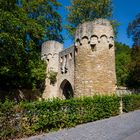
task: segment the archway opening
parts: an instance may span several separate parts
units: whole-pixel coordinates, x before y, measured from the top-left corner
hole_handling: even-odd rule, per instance
[[[69,81],[68,80],[64,80],[61,84],[60,89],[61,87],[61,92],[65,98],[65,99],[69,99],[73,97],[74,95],[74,93],[71,85]]]

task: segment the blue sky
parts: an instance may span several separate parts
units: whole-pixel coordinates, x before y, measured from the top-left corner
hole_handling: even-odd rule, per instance
[[[113,19],[116,19],[120,24],[120,26],[118,28],[118,33],[117,40],[120,42],[127,44],[127,45],[132,46],[133,43],[130,37],[129,39],[127,36],[127,32],[126,32],[129,22],[133,20],[134,18],[135,20],[135,16],[140,12],[140,0],[113,0]],[[59,10],[59,12],[61,15],[63,19],[63,25],[66,24],[66,18],[67,10],[64,8],[69,5],[70,5],[70,0],[58,0],[62,5],[62,6]],[[64,29],[62,33],[65,40],[64,41],[64,47],[68,47],[73,44],[73,43],[69,37],[66,31]]]

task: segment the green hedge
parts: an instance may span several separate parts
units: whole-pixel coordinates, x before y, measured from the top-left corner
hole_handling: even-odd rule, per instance
[[[43,132],[47,132],[63,128],[66,128],[75,126],[75,125],[89,122],[101,119],[111,117],[109,116],[114,116],[119,114],[120,98],[121,97],[113,96],[94,96],[92,97],[87,97],[79,99],[62,100],[58,99],[51,100],[45,101],[40,101],[29,103],[22,102],[22,103],[17,104],[7,101],[4,103],[0,103],[0,139],[17,138],[25,136],[28,136],[41,133]]]
[[[140,93],[139,95],[133,94],[131,95],[126,95],[122,97],[123,105],[123,111],[126,112],[132,111],[135,110],[140,109]]]

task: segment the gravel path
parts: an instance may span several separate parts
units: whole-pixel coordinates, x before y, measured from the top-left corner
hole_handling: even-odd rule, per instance
[[[138,110],[136,111],[120,115],[115,117],[111,117],[111,118],[98,121],[85,124],[76,126],[75,128],[61,130],[57,132],[54,132],[43,135],[31,137],[30,138],[22,139],[23,140],[140,140],[140,110]]]

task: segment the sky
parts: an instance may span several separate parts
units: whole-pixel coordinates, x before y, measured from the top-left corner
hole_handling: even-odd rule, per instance
[[[140,0],[112,0],[113,2],[113,19],[117,20],[118,23],[119,21],[120,27],[119,25],[118,30],[117,41],[118,41],[130,46],[131,47],[133,43],[131,38],[128,38],[127,33],[127,29],[129,22],[133,21],[134,20],[136,15],[140,12]],[[70,5],[70,0],[58,0],[62,5],[63,6],[59,9],[59,13],[61,14],[63,21],[63,27],[66,23],[67,25],[66,19],[67,11],[65,7]],[[68,34],[66,30],[63,30],[62,34],[64,38],[64,47],[66,48],[72,45],[73,43]]]

